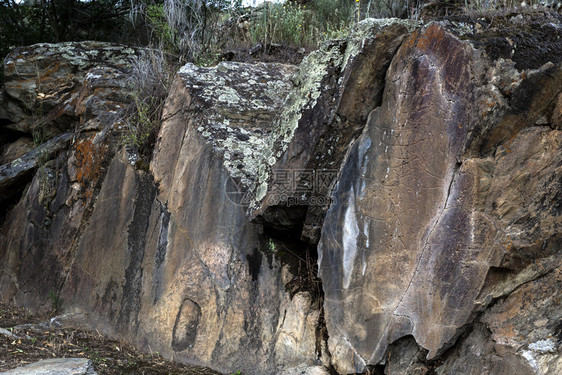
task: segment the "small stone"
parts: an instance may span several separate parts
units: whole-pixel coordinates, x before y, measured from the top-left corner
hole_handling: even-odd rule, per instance
[[[91,360],[80,358],[57,358],[53,359],[43,360],[21,367],[4,372],[5,375],[27,375],[31,374],[36,375],[97,375],[97,372],[95,371]]]

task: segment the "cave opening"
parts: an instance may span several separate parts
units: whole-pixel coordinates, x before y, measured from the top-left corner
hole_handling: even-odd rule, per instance
[[[271,265],[274,257],[280,262],[281,266],[287,267],[291,277],[284,286],[291,299],[298,293],[309,293],[311,300],[311,308],[320,312],[315,331],[316,338],[315,351],[318,360],[322,357],[323,352],[329,355],[327,343],[329,338],[324,315],[324,292],[321,280],[319,276],[317,243],[312,243],[303,237],[303,230],[309,206],[287,206],[270,207],[266,221],[262,215],[261,220],[263,227],[264,241],[263,246],[264,252]]]

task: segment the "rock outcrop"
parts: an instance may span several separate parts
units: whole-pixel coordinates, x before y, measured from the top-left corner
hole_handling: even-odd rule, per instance
[[[117,142],[108,142],[106,135],[112,126],[119,127],[119,113],[128,103],[126,88],[133,61],[143,54],[142,50],[108,43],[96,42],[69,43],[55,44],[40,44],[29,47],[15,48],[4,61],[5,86],[0,95],[0,125],[5,136],[0,174],[0,204],[8,205],[19,196],[38,167],[50,161],[61,147],[68,145],[70,138],[77,151],[78,175],[78,183],[96,184],[88,178],[100,165],[99,155],[89,154],[95,142],[95,148],[111,148],[113,153]],[[104,129],[104,135],[99,134],[94,141],[93,134]],[[33,150],[28,150],[31,144],[38,146]]]
[[[4,90],[3,109],[0,113],[0,119],[9,120],[8,128],[22,132],[40,131],[42,137],[47,138],[55,134],[67,131],[79,120],[79,115],[85,115],[82,119],[86,124],[92,117],[102,121],[109,113],[115,113],[124,100],[124,73],[129,70],[132,62],[142,51],[138,49],[102,42],[70,42],[58,44],[40,44],[29,47],[19,47],[12,51],[4,60]],[[96,106],[100,102],[104,103],[102,107]]]
[[[158,139],[148,168],[136,168],[120,142],[120,124],[115,112],[127,102],[124,90],[130,63],[140,52],[110,45],[65,44],[61,47],[41,45],[14,51],[6,60],[6,88],[0,112],[1,124],[21,134],[42,132],[49,142],[8,162],[0,168],[0,194],[18,202],[7,212],[0,236],[0,299],[46,311],[54,294],[66,311],[86,310],[97,328],[175,360],[209,366],[221,371],[260,374],[384,373],[555,374],[561,371],[560,334],[562,133],[560,129],[562,101],[561,15],[542,13],[473,20],[461,16],[424,25],[402,20],[366,20],[346,39],[327,43],[304,59],[300,67],[275,63],[246,64],[226,61],[210,69],[188,64],[178,71],[166,102]],[[42,106],[51,114],[37,123],[28,112]],[[56,65],[45,64],[39,55],[56,55]],[[56,90],[54,76],[69,84]],[[15,185],[22,196],[8,195]],[[111,55],[111,64],[96,58]]]

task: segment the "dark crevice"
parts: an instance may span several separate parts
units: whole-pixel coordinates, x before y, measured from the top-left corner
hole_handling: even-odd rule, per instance
[[[285,286],[285,290],[290,294],[291,298],[296,294],[300,292],[309,292],[314,305],[321,306],[321,302],[323,295],[321,281],[318,277],[318,266],[317,264],[318,256],[316,247],[300,240],[300,230],[290,229],[285,231],[268,227],[264,227],[264,233],[266,241],[265,248],[268,256],[273,256],[280,261],[281,264],[288,266],[289,270],[293,277]]]
[[[24,194],[27,188],[23,188],[23,189],[15,191],[15,193],[4,200],[0,201],[0,228],[3,226],[8,214],[12,209],[20,200]]]
[[[0,120],[0,130],[1,128],[0,137],[0,153],[1,155],[5,146],[16,141],[21,138],[27,138],[31,140],[31,138],[29,134],[8,128],[3,126],[10,124],[1,118]]]
[[[262,214],[255,219],[255,222],[264,225],[265,228],[270,230],[274,233],[278,233],[282,237],[292,237],[298,234],[299,238],[302,231],[304,221],[308,210],[308,206],[292,205],[288,201],[286,205],[281,205],[271,206]]]
[[[312,244],[302,239],[302,232],[308,206],[276,206],[276,211],[280,217],[298,219],[286,221],[287,225],[281,225],[278,220],[275,225],[271,225],[271,221],[264,225],[264,245],[265,253],[271,265],[274,256],[283,266],[287,266],[292,277],[284,286],[291,299],[298,293],[308,293],[311,298],[311,307],[319,311],[319,316],[315,330],[316,340],[315,345],[316,361],[320,360],[324,351],[330,357],[328,350],[328,334],[324,312],[324,293],[321,280],[318,275],[318,253],[316,244]],[[255,273],[259,273],[258,264],[261,264],[261,253],[257,252],[248,258],[250,271],[253,279]],[[336,375],[337,373],[330,364],[324,363],[330,373]]]

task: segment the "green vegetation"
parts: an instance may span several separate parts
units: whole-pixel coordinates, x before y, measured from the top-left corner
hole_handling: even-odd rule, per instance
[[[131,103],[125,114],[125,130],[123,134],[123,144],[139,155],[140,159],[150,160],[151,154],[159,127],[164,102],[171,82],[173,69],[168,66],[164,54],[161,50],[150,49],[142,56],[138,58],[133,65],[133,73],[129,81],[129,94]]]
[[[51,290],[49,293],[49,295],[51,303],[51,312],[56,313],[60,312],[61,306],[61,302],[60,295],[57,291]]]
[[[13,47],[41,42],[54,42],[88,40],[112,41],[125,44],[152,46],[165,52],[181,64],[187,60],[202,65],[216,64],[226,50],[245,48],[258,44],[268,45],[275,44],[312,49],[325,40],[344,36],[355,23],[367,17],[383,18],[388,17],[418,18],[422,7],[428,5],[435,7],[438,1],[407,0],[295,0],[282,3],[265,3],[255,8],[243,8],[239,0],[27,0],[0,0],[0,58],[4,57]],[[441,0],[446,7],[468,11],[494,11],[522,6],[520,1],[510,0]],[[527,9],[547,5],[556,9],[560,8],[561,0],[530,0],[524,2]]]
[[[316,0],[304,5],[290,3],[280,4],[267,4],[263,7],[251,12],[251,19],[250,34],[252,43],[270,43],[294,46],[315,47],[321,42],[327,39],[344,35],[349,26],[353,24],[355,7],[354,3],[348,0]]]
[[[14,47],[42,42],[55,42],[88,40],[117,41],[132,44],[137,44],[143,41],[136,39],[142,35],[139,30],[135,30],[134,23],[125,21],[129,13],[129,2],[120,0],[91,0],[87,2],[76,0],[27,0],[22,2],[17,0],[0,0],[0,61]],[[2,79],[2,69],[0,65],[0,83]]]

